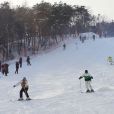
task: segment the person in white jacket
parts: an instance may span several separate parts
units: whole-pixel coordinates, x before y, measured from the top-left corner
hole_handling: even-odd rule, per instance
[[[21,87],[20,94],[20,98],[17,100],[23,100],[23,92],[24,92],[27,98],[25,99],[27,100],[31,100],[29,97],[28,92],[28,88],[29,88],[27,79],[26,78],[25,76],[21,81],[14,85],[13,87],[15,87],[19,85],[21,85],[22,89]]]

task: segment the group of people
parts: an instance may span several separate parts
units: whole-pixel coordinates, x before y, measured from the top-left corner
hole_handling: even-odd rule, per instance
[[[23,92],[24,92],[26,96],[26,100],[31,100],[30,96],[29,98],[28,89],[29,89],[28,82],[26,78],[27,77],[23,77],[23,79],[12,87],[17,87],[15,86],[21,85],[20,96],[19,100],[23,100]],[[94,92],[94,89],[92,88],[91,81],[93,78],[93,76],[87,72],[89,71],[87,70],[86,69],[83,75],[79,77],[79,80],[83,78],[84,78],[85,82],[86,91],[87,93]],[[7,75],[8,69],[8,64],[2,64],[1,66],[1,62],[0,60],[0,64],[1,68],[0,66],[0,71],[2,71],[2,72],[6,74],[4,75]],[[18,73],[19,65],[21,69],[22,65],[22,57],[21,57],[20,56],[19,61],[16,62],[16,69],[15,73]],[[31,65],[30,61],[30,57],[28,56],[26,60],[27,64],[27,65]],[[109,55],[108,60],[112,65],[113,59],[112,61],[112,57],[111,58]],[[4,67],[4,68],[1,67],[5,66]]]
[[[22,68],[22,56],[21,58],[20,56],[19,61],[16,61],[15,66],[16,67],[15,74],[18,74],[19,67]],[[27,64],[27,65],[31,65],[30,58],[28,55],[26,60]]]
[[[0,71],[3,75],[7,76],[9,72],[9,64],[5,63],[2,63],[0,60]],[[15,74],[19,74],[18,73],[19,68],[22,68],[22,56],[21,58],[20,56],[19,61],[16,61],[15,65],[16,71],[15,69]],[[27,64],[27,65],[31,65],[30,58],[28,55],[26,60]]]
[[[21,88],[22,87],[20,91],[20,96],[19,100],[23,100],[23,92],[24,92],[27,98],[27,100],[31,100],[28,94],[28,88],[29,88],[27,79],[26,78],[25,76],[21,81],[14,85],[13,87],[15,87],[21,84]],[[1,60],[0,63],[0,71],[3,75],[7,76],[8,72],[9,73],[8,69],[9,65],[6,63],[2,64]],[[15,66],[16,67],[15,74],[18,74],[19,67],[22,68],[22,61],[23,63],[22,58],[21,56],[19,59],[19,61],[16,61]],[[31,65],[30,58],[28,55],[26,60],[27,64],[27,65]]]

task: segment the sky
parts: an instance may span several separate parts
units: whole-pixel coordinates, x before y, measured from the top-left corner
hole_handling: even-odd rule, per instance
[[[96,15],[100,14],[106,17],[107,19],[114,20],[114,8],[113,3],[114,5],[114,0],[61,0],[61,1],[70,5],[83,5],[87,7],[91,12],[92,13]],[[25,2],[28,6],[32,6],[37,3],[39,3],[43,0],[5,0],[6,1],[10,2],[12,6],[21,5],[23,5]],[[57,2],[57,3],[60,1],[56,0],[44,0],[44,1],[52,3]],[[3,3],[4,1],[4,0],[0,0],[0,3]]]

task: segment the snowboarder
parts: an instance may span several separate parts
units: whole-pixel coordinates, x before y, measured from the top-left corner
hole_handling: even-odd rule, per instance
[[[30,57],[28,55],[26,61],[27,61],[27,65],[31,65],[30,61]]]
[[[17,60],[15,65],[16,69],[15,74],[17,73],[18,75],[19,63]]]
[[[112,65],[114,64],[113,60],[111,56],[109,56],[108,59],[107,59],[111,66]]]
[[[20,69],[22,66],[22,56],[21,58],[20,56],[19,61]]]
[[[94,92],[94,91],[91,85],[91,79],[93,79],[93,78],[88,72],[88,70],[85,70],[85,73],[81,76],[78,78],[80,79],[84,78],[85,80],[85,85],[87,90],[85,91],[88,92]]]
[[[17,100],[23,100],[23,92],[24,92],[26,96],[26,100],[31,100],[28,94],[28,88],[29,88],[27,79],[25,78],[27,77],[23,77],[23,79],[15,85],[12,87],[15,87],[21,84],[21,88],[22,87],[20,91],[20,98]]]

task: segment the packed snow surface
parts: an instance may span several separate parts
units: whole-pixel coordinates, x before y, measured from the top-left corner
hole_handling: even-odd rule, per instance
[[[114,38],[98,38],[94,40],[89,38],[82,44],[78,39],[74,38],[69,38],[66,42],[66,50],[63,50],[62,45],[51,52],[45,53],[31,57],[31,61],[32,65],[28,67],[24,58],[23,62],[23,66],[19,70],[19,74],[15,74],[15,61],[11,62],[10,63],[8,76],[3,76],[0,72],[0,114],[114,114],[114,65],[110,65],[107,61],[107,57],[111,55],[114,59]],[[27,101],[16,101],[19,97],[20,86],[13,88],[13,85],[20,81],[23,77],[27,77],[29,85],[29,89],[28,93],[33,100]],[[86,90],[84,80],[77,79],[83,74],[86,68],[93,77],[92,84],[95,91],[94,93],[85,93]]]

